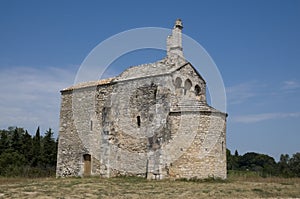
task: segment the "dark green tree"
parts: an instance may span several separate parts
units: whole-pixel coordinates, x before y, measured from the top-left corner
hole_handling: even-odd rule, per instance
[[[32,145],[32,155],[33,157],[32,156],[31,166],[36,167],[41,165],[41,140],[40,131],[40,127],[38,127],[35,135],[33,138]]]
[[[295,154],[292,155],[294,156],[290,159],[289,164],[291,170],[295,177],[300,177],[300,154],[299,152]]]
[[[22,139],[24,131],[24,129],[22,128],[18,128],[16,127],[13,132],[11,140],[11,146],[12,150],[18,152],[18,153],[22,153]]]
[[[254,171],[258,173],[263,176],[276,175],[278,174],[277,164],[276,163],[274,159],[274,158],[264,154],[260,154],[252,152],[245,154],[239,158],[239,165],[241,170],[247,170]]]
[[[238,161],[239,157],[240,156],[236,155],[237,154],[237,150],[235,150],[235,155],[231,155],[231,152],[228,148],[227,150],[227,169],[230,170],[236,170],[239,168]]]
[[[239,154],[237,150],[235,150],[235,152],[234,156],[239,157]]]
[[[4,152],[9,149],[10,145],[9,137],[8,135],[8,131],[6,130],[1,130],[0,133],[0,155]]]
[[[0,175],[3,176],[11,177],[11,176],[15,177],[17,176],[21,176],[23,172],[23,166],[25,163],[25,159],[23,155],[15,151],[6,151],[0,155]]]
[[[287,177],[292,177],[292,175],[293,175],[289,166],[289,164],[290,158],[288,154],[281,154],[280,159],[278,163],[279,174],[282,176]]]
[[[53,137],[53,133],[50,127],[49,129],[46,133],[42,140],[43,149],[42,158],[43,163],[45,167],[55,167],[56,165],[56,153],[57,155],[56,143]]]
[[[9,127],[8,130],[0,130],[0,176],[4,176],[11,177],[15,176],[30,177],[47,177],[55,175],[56,160],[57,148],[57,140],[54,139],[52,130],[50,129],[46,132],[44,138],[40,133],[40,129],[38,126],[35,136],[32,137],[29,133],[22,128],[13,127]]]
[[[22,153],[24,156],[26,160],[26,163],[29,164],[31,163],[33,156],[33,152],[32,148],[33,144],[32,136],[26,131],[28,130],[26,130],[22,138]]]

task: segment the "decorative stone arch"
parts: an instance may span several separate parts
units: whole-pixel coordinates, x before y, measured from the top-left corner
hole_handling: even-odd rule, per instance
[[[201,88],[197,83],[197,86],[196,84],[194,88],[195,94],[196,96],[200,96],[201,92]]]
[[[191,89],[192,85],[192,83],[190,79],[186,79],[184,85],[184,95],[188,94],[187,93],[187,91],[189,91]]]
[[[181,88],[182,86],[181,87],[182,83],[182,79],[179,77],[178,76],[175,80],[175,88],[178,89],[176,88]]]

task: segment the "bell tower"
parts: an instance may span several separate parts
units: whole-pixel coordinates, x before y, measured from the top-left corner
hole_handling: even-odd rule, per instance
[[[182,31],[183,27],[181,19],[177,19],[173,28],[172,33],[172,34],[167,37],[167,57],[172,59],[178,57],[183,58],[182,40]]]

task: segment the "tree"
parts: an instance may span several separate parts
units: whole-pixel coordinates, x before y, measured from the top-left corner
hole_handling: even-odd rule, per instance
[[[242,170],[246,170],[255,171],[264,176],[269,175],[277,175],[278,173],[277,165],[274,159],[274,158],[264,154],[260,154],[252,152],[245,154],[239,158],[239,165]]]
[[[235,154],[234,155],[235,157],[239,157],[239,154],[237,150],[235,150]]]
[[[43,149],[42,158],[43,163],[45,167],[55,167],[56,165],[56,153],[57,155],[56,143],[53,137],[53,133],[50,127],[49,129],[46,133],[42,140]]]
[[[29,164],[31,163],[33,156],[33,151],[32,149],[33,143],[31,135],[26,131],[28,130],[26,130],[22,138],[22,143],[21,150],[22,148],[22,153],[24,156],[26,160],[26,163]]]
[[[36,166],[40,166],[41,164],[41,140],[40,131],[40,127],[38,127],[35,135],[33,138],[32,149],[32,154],[33,158],[32,156],[31,166],[36,167]]]
[[[10,143],[8,135],[8,131],[5,130],[1,130],[0,135],[0,155],[4,152],[9,148]]]
[[[289,166],[289,164],[290,158],[288,154],[281,154],[280,159],[278,163],[278,167],[280,175],[286,177],[292,177],[293,175]]]
[[[5,176],[10,177],[14,176],[31,177],[46,177],[53,176],[55,173],[57,150],[57,140],[54,139],[52,130],[50,129],[46,132],[44,138],[40,133],[40,127],[37,128],[35,136],[32,137],[29,133],[22,128],[14,127],[9,127],[8,130],[0,130],[0,176]]]
[[[22,138],[24,131],[24,129],[22,128],[18,128],[16,126],[13,132],[11,140],[11,144],[12,150],[18,152],[18,153],[22,153]]]
[[[227,156],[227,169],[230,170],[237,170],[239,167],[238,163],[239,157],[240,156],[236,155],[237,154],[237,150],[235,150],[235,153],[234,157],[232,154],[231,156],[231,152],[228,148],[226,152]]]
[[[300,177],[300,154],[299,152],[295,154],[294,153],[292,158],[291,158],[289,163],[291,171],[293,172],[294,176],[299,177]]]
[[[23,170],[23,166],[25,162],[25,159],[23,155],[15,151],[9,151],[2,153],[0,156],[0,175],[3,176],[19,176],[21,175]]]

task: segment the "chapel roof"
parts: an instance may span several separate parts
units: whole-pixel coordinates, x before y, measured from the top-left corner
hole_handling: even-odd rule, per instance
[[[93,81],[85,82],[76,84],[65,89],[61,90],[62,92],[72,90],[104,85],[109,84],[115,82],[125,81],[137,79],[141,78],[145,78],[153,76],[157,76],[169,74],[177,70],[185,65],[189,64],[190,63],[184,60],[178,61],[175,63],[170,62],[167,57],[163,59],[153,63],[144,64],[136,66],[133,66],[128,68],[119,75],[115,77]]]
[[[76,89],[79,89],[91,87],[102,85],[109,84],[115,79],[113,78],[109,78],[105,79],[101,79],[96,81],[92,81],[80,83],[74,85],[69,87],[62,90],[61,91],[61,92],[68,91]]]
[[[170,61],[167,57],[163,59],[153,63],[144,64],[130,67],[124,71],[113,80],[115,81],[119,81],[135,79],[141,78],[145,77],[158,76],[166,74],[169,74],[175,71],[184,65],[188,64],[189,63],[185,60],[178,60],[175,62]]]

